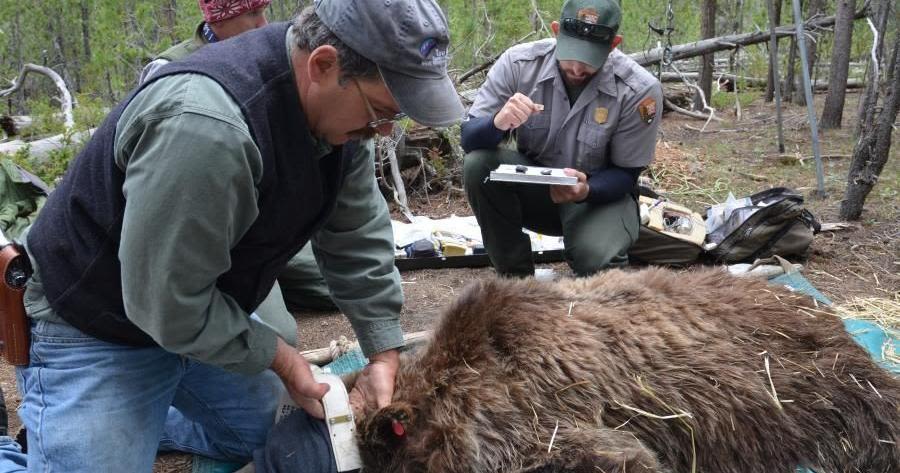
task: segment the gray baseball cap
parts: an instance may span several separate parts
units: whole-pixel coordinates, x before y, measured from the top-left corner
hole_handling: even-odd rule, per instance
[[[415,121],[427,126],[439,127],[451,125],[463,117],[464,109],[452,82],[447,74],[449,37],[449,25],[439,5],[433,0],[319,0],[316,5],[316,12],[320,19],[338,38],[355,51],[376,64],[388,88],[402,111]]]

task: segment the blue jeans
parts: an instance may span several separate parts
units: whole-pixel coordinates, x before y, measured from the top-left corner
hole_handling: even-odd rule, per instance
[[[28,432],[28,471],[58,472],[150,472],[158,449],[190,452],[225,461],[248,461],[255,449],[262,447],[272,423],[283,386],[271,370],[252,376],[239,375],[168,352],[158,347],[140,348],[108,343],[89,336],[68,324],[39,321],[32,326],[31,365],[17,370],[23,397],[18,413]]]
[[[304,410],[298,410],[283,419],[270,431],[265,448],[254,452],[254,462],[255,473],[337,473],[335,459],[332,453],[330,437],[325,422],[311,417]]]
[[[26,462],[26,455],[21,452],[21,448],[17,442],[12,438],[8,436],[0,436],[0,473],[4,473],[23,472],[27,471]]]

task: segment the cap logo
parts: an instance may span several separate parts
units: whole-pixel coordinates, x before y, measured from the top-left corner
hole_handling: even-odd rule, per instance
[[[422,42],[419,48],[419,52],[423,58],[427,58],[438,44],[436,38],[428,38]]]
[[[599,15],[596,9],[592,8],[584,8],[579,10],[578,10],[576,15],[577,19],[583,22],[590,24],[595,25],[599,23]]]

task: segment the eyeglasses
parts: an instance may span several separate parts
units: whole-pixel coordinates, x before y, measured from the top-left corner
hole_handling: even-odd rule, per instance
[[[573,18],[565,18],[563,21],[563,29],[572,35],[580,37],[593,42],[611,42],[616,33],[616,29],[603,25],[589,23]]]
[[[398,113],[390,118],[378,118],[376,113],[368,98],[364,93],[358,81],[354,79],[353,81],[363,100],[372,119],[366,126],[371,129],[376,130],[380,127],[388,124],[392,124],[407,117],[405,113]]]

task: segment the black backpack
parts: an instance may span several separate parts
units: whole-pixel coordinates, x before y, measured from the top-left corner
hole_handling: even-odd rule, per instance
[[[776,255],[784,257],[791,256],[804,256],[814,237],[821,229],[820,224],[810,212],[803,206],[804,197],[792,189],[777,187],[760,192],[750,196],[751,206],[736,209],[721,227],[727,231],[724,235],[718,234],[721,240],[716,247],[708,251],[707,255],[716,263],[752,262],[759,258],[764,258]],[[715,241],[718,232],[714,231],[707,238]]]

